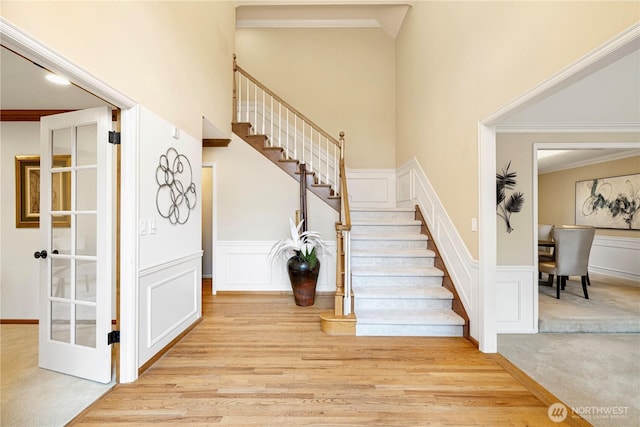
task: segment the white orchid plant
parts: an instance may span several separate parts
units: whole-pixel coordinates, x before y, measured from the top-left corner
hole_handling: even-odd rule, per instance
[[[318,262],[318,255],[323,251],[328,251],[327,247],[319,233],[311,231],[300,232],[303,222],[302,221],[296,226],[291,218],[289,220],[290,224],[291,238],[278,241],[274,244],[269,253],[268,258],[271,263],[277,258],[281,258],[296,256],[302,261],[309,263],[309,268],[314,269]]]

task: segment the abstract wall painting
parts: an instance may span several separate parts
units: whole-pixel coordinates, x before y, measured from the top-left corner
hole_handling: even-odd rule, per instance
[[[577,225],[586,225],[598,228],[636,230],[640,230],[640,174],[634,174],[621,176],[601,178],[597,178],[575,182],[575,219]]]

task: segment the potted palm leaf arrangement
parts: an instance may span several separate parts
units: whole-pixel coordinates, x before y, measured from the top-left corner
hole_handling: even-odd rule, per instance
[[[271,264],[278,258],[287,259],[287,269],[293,292],[296,305],[301,306],[310,306],[314,304],[315,292],[320,266],[319,256],[323,251],[327,251],[327,247],[319,233],[311,231],[301,231],[303,220],[296,226],[291,218],[289,218],[291,237],[275,242],[269,253],[268,258]]]

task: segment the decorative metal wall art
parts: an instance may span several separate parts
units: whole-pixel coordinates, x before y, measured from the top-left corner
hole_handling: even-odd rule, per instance
[[[497,215],[505,221],[508,233],[512,232],[514,228],[511,226],[510,219],[512,213],[520,212],[524,203],[524,193],[517,191],[512,193],[508,199],[506,196],[506,190],[514,190],[517,183],[516,180],[517,172],[510,172],[509,170],[511,162],[509,162],[506,167],[502,169],[502,173],[497,173],[496,176],[497,200]]]
[[[189,160],[185,155],[179,154],[175,148],[169,148],[166,154],[160,155],[159,164],[156,170],[156,180],[159,185],[156,196],[156,204],[158,212],[163,218],[167,218],[173,224],[185,224],[188,220],[190,215],[190,211],[195,208],[197,200],[196,186],[193,180],[193,171]]]
[[[640,230],[640,180],[640,174],[634,174],[624,176],[601,178],[579,181],[575,185],[575,217],[577,225],[587,225],[599,228],[606,228],[636,230]]]

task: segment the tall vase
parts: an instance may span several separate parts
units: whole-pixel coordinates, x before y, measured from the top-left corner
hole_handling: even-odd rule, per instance
[[[297,256],[293,256],[288,260],[287,265],[288,273],[292,287],[296,305],[301,306],[312,306],[314,303],[317,280],[320,268],[320,261],[318,260],[314,269],[311,269],[308,263],[302,260]]]

